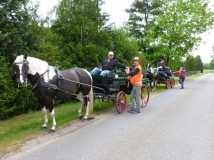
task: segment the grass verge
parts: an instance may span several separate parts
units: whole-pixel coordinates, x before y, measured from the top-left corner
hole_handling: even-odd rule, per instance
[[[33,112],[14,117],[6,120],[0,121],[0,156],[1,156],[10,152],[18,150],[25,142],[29,140],[34,138],[40,134],[45,133],[47,133],[47,131],[41,131],[40,129],[43,123],[43,117],[41,111],[36,111],[38,112]],[[78,116],[77,111],[79,107],[79,103],[77,102],[70,102],[68,103],[59,105],[55,109],[57,125],[58,126],[65,124],[69,122],[78,118]],[[107,109],[114,107],[116,105],[109,102],[102,102],[101,107],[98,106],[100,105],[96,102],[94,106],[94,114],[98,114]],[[187,79],[195,78],[208,73],[213,73],[214,71],[212,70],[204,70],[204,73],[200,73],[196,75],[188,76]],[[161,85],[157,87],[154,93],[160,92],[166,89],[166,88],[165,84],[161,84]],[[49,117],[49,129],[50,129],[52,122],[50,116]],[[178,77],[172,77],[175,78],[176,83],[178,83]],[[127,97],[127,102],[129,102],[131,97],[127,96]]]
[[[0,121],[0,156],[1,156],[10,152],[18,150],[25,142],[34,138],[40,134],[44,133],[47,134],[47,131],[41,131],[40,129],[44,121],[43,118],[41,111],[35,111],[37,112],[32,112],[11,118],[6,120]],[[55,114],[57,125],[58,126],[65,124],[73,120],[78,119],[78,113],[79,103],[77,102],[67,102],[69,103],[59,105],[59,106],[55,107]],[[98,114],[107,109],[111,108],[115,106],[115,104],[108,102],[102,102],[101,106],[100,108],[98,102],[96,102],[94,106],[94,114]],[[48,129],[50,129],[52,124],[52,120],[50,116],[49,117],[49,123]],[[83,116],[85,112],[85,109],[83,109]]]

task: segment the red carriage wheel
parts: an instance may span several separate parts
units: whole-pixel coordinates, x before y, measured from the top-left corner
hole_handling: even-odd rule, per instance
[[[175,84],[175,79],[173,78],[172,77],[170,81],[171,83],[171,88],[174,88]]]
[[[123,113],[125,111],[126,105],[126,96],[124,92],[122,91],[121,91],[117,94],[116,101],[116,108],[119,114]]]
[[[150,94],[148,86],[143,85],[141,89],[141,108],[145,107],[147,104],[149,100]]]
[[[171,84],[170,79],[167,79],[166,82],[166,89],[167,89],[171,88]]]

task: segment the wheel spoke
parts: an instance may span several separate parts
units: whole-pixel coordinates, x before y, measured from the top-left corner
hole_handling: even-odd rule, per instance
[[[143,86],[141,89],[141,103],[142,101],[141,108],[142,108],[146,106],[149,100],[149,90],[147,86]]]

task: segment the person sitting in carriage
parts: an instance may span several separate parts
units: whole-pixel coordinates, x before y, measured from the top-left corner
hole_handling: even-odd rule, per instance
[[[117,67],[125,69],[126,67],[126,66],[122,64],[116,59],[114,59],[114,54],[111,50],[108,54],[108,56],[105,60],[104,59],[99,68],[97,67],[96,67],[91,71],[90,72],[91,75],[99,74],[101,76],[106,77],[109,72],[113,70]]]
[[[159,63],[158,61],[157,68],[159,68],[160,67],[164,69],[165,68],[164,59],[161,59]]]
[[[157,64],[157,67],[160,67],[161,65],[162,58],[161,60],[160,58]]]

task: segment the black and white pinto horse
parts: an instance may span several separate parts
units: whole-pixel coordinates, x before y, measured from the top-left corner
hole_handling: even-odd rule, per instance
[[[44,124],[42,125],[42,129],[47,129],[48,118],[46,108],[49,109],[52,120],[52,126],[49,133],[55,133],[56,124],[54,108],[54,100],[64,100],[74,96],[79,100],[81,104],[78,112],[80,120],[82,117],[82,111],[83,105],[86,105],[86,113],[83,119],[93,118],[93,95],[92,82],[92,78],[90,74],[87,70],[80,68],[74,68],[61,71],[51,66],[46,62],[42,60],[36,58],[30,57],[26,55],[18,56],[14,55],[15,60],[14,63],[15,68],[15,72],[18,78],[19,84],[21,86],[27,86],[27,77],[31,83],[32,90],[34,94],[42,106],[42,112],[44,116]]]
[[[157,76],[157,69],[156,68],[152,68],[152,66],[150,62],[149,61],[146,65],[147,72],[147,76],[146,76],[149,80],[150,88],[153,90],[151,91],[155,90],[156,86]]]

